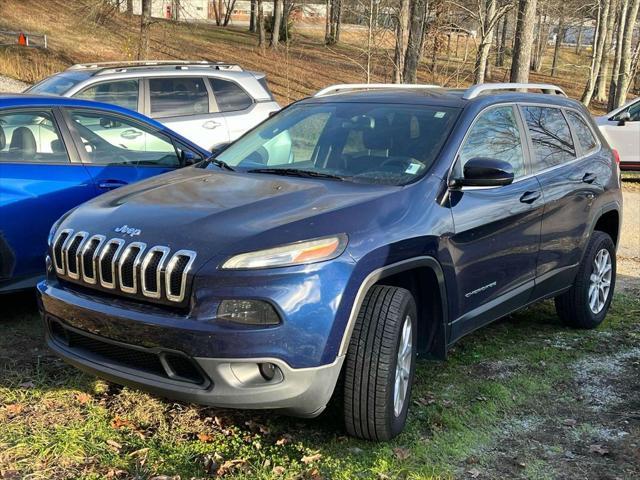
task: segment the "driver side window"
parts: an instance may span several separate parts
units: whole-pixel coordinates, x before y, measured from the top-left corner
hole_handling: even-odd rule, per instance
[[[640,121],[640,101],[638,101],[631,105],[620,112],[613,117],[612,120],[619,121],[622,116],[625,112],[628,112],[630,117],[629,121],[633,122],[634,121]]]
[[[74,129],[84,148],[83,161],[91,164],[172,167],[180,167],[180,160],[170,139],[162,134],[119,116],[102,112],[79,110],[70,110],[70,114]]]
[[[455,172],[457,177],[462,177],[464,165],[471,159],[481,157],[505,161],[512,165],[515,179],[525,174],[525,164],[521,133],[518,124],[513,106],[501,106],[492,108],[481,115],[472,127],[460,152]]]

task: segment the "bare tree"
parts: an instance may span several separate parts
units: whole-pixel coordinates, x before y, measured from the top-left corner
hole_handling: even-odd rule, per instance
[[[563,42],[565,33],[565,9],[561,6],[559,14],[554,50],[551,73],[552,76],[556,76],[559,54],[562,42]]]
[[[256,31],[257,17],[257,0],[251,0],[250,3],[250,12],[249,31],[253,33],[257,32]]]
[[[624,37],[624,32],[627,19],[627,15],[629,0],[619,0],[619,6],[616,21],[617,26],[615,39],[615,51],[614,58],[609,85],[608,105],[607,110],[613,110],[615,104],[618,87],[618,75],[620,68]]]
[[[611,59],[611,46],[613,41],[613,37],[616,17],[616,13],[618,5],[618,0],[611,0],[611,4],[607,21],[607,31],[604,40],[602,62],[601,60],[600,69],[596,81],[596,90],[595,97],[596,101],[603,102],[607,100],[607,96],[608,70]]]
[[[625,103],[632,77],[632,67],[633,59],[632,46],[633,32],[636,25],[636,21],[640,7],[640,0],[630,0],[627,11],[625,27],[624,29],[619,71],[618,72],[618,83],[615,96],[614,108],[618,108]]]
[[[426,0],[410,0],[410,17],[408,42],[406,52],[404,64],[403,79],[405,83],[416,83],[417,79],[417,69],[421,54],[425,30],[426,12]]]
[[[270,49],[277,49],[278,47],[280,36],[280,29],[282,17],[282,4],[281,0],[274,0],[274,4],[272,21],[271,28],[272,26],[271,32]]]
[[[498,54],[496,56],[496,66],[500,67],[504,66],[506,49],[508,29],[509,27],[509,22],[510,12],[506,12],[503,16],[498,50]]]
[[[537,0],[519,0],[514,46],[510,76],[510,82],[524,83],[528,82],[531,56],[534,37],[534,28]]]
[[[133,0],[126,0],[126,13],[129,15],[133,15]]]
[[[257,0],[257,12],[258,10],[257,16],[258,42],[258,46],[264,51],[266,40],[265,28],[264,19],[264,15],[263,0]]]
[[[148,58],[149,50],[149,34],[151,22],[151,14],[152,0],[142,0],[142,5],[140,27],[140,31],[138,55],[137,58],[140,60]]]
[[[408,43],[410,11],[410,0],[400,0],[396,15],[396,25],[395,32],[396,36],[394,56],[394,83],[403,83],[403,76],[404,62]]]
[[[548,2],[538,3],[538,23],[536,33],[535,47],[532,52],[531,68],[536,72],[540,72],[542,68],[544,56],[546,49],[550,25],[548,13]]]
[[[611,0],[599,0],[598,5],[598,13],[596,19],[596,27],[593,44],[591,64],[586,86],[580,101],[587,106],[590,104],[595,88],[597,76],[600,70],[600,65],[602,60],[609,12]]]
[[[325,32],[325,43],[328,45],[332,45],[338,43],[340,39],[340,34],[342,19],[342,0],[329,0],[329,7],[327,13],[328,19],[327,28]]]

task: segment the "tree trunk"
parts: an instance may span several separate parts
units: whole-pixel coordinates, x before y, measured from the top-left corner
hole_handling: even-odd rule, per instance
[[[511,69],[510,74],[510,81],[518,83],[527,83],[529,78],[529,70],[534,37],[534,29],[537,0],[520,0],[518,5],[517,20]]]
[[[592,59],[589,76],[583,94],[580,101],[586,106],[590,104],[595,88],[596,79],[600,69],[604,48],[604,40],[606,36],[607,23],[609,14],[610,0],[600,0],[599,9],[596,26],[596,33],[594,37],[593,46]]]
[[[556,76],[558,58],[561,45],[564,38],[565,31],[564,26],[565,18],[563,13],[560,18],[558,23],[557,34],[555,43],[554,50],[552,65],[551,76]]]
[[[173,9],[172,16],[174,21],[178,21],[180,20],[181,0],[173,0]]]
[[[403,77],[405,83],[416,83],[417,79],[417,70],[420,59],[424,34],[424,27],[426,12],[426,0],[411,0],[411,9],[408,42],[405,58]]]
[[[409,0],[400,0],[396,24],[396,39],[394,57],[394,83],[403,83],[403,76],[404,62],[408,43],[409,25]]]
[[[577,37],[576,44],[576,54],[579,54],[582,46],[583,32],[584,23],[584,19],[582,17],[580,20],[580,24],[579,24]]]
[[[143,60],[148,59],[149,51],[149,33],[151,22],[151,12],[152,0],[142,0],[142,4],[140,28],[140,32],[138,56],[138,60]]]
[[[257,15],[256,0],[251,0],[250,3],[250,14],[249,31],[253,33],[256,33]]]
[[[501,34],[498,54],[496,57],[496,66],[503,67],[505,58],[506,50],[506,46],[508,27],[508,23],[510,12],[508,12],[503,16]]]
[[[281,0],[274,0],[274,5],[272,21],[272,28],[270,44],[270,49],[277,49],[278,47],[280,35],[280,28],[282,17],[282,4]]]
[[[484,83],[486,74],[487,62],[492,44],[493,40],[494,23],[491,22],[496,13],[496,0],[486,0],[484,18],[484,25],[481,25],[481,41],[477,51],[474,72],[474,83],[477,84]]]
[[[616,16],[616,10],[618,6],[618,0],[611,0],[607,22],[607,31],[604,40],[602,62],[601,60],[600,69],[596,81],[596,87],[595,100],[599,102],[605,102],[607,99],[607,93],[608,71],[611,58],[610,52],[612,43]]]
[[[126,13],[129,15],[133,15],[133,0],[126,0]]]
[[[264,19],[264,15],[263,0],[257,0],[257,18],[258,40],[258,45],[264,53],[264,49],[266,41],[265,28]]]
[[[610,111],[614,109],[616,93],[617,93],[618,81],[618,76],[620,68],[625,27],[627,19],[627,13],[629,0],[620,0],[618,5],[619,7],[617,18],[617,31],[615,39],[616,45],[613,64],[610,78],[609,87],[608,103],[607,110]]]
[[[334,40],[332,41],[337,44],[340,40],[341,29],[342,17],[342,0],[336,0],[337,4],[336,13]]]
[[[632,71],[631,68],[633,59],[632,50],[632,38],[638,12],[640,5],[640,0],[630,0],[627,12],[627,19],[624,30],[623,41],[618,78],[618,84],[615,99],[614,108],[618,108],[625,104],[631,80]]]

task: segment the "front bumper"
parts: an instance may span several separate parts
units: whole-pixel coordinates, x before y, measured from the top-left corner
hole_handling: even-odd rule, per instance
[[[159,341],[152,344],[136,343],[110,338],[108,328],[103,331],[92,331],[91,322],[84,324],[80,319],[101,316],[104,322],[118,323],[121,319],[95,311],[100,305],[88,303],[79,297],[77,302],[62,304],[50,287],[42,284],[38,288],[41,308],[46,327],[46,340],[49,347],[64,360],[82,370],[119,384],[141,389],[167,398],[220,407],[244,409],[276,409],[295,416],[314,417],[323,411],[330,399],[338,379],[344,357],[339,355],[332,363],[315,367],[293,368],[282,359],[269,357],[235,358],[213,358],[194,355],[184,350],[176,350],[173,342],[162,343],[163,327],[154,325]],[[258,365],[266,363],[275,364],[277,373],[272,380],[266,380],[260,373]],[[164,329],[167,340],[175,337],[175,332],[168,324]],[[182,331],[190,337],[206,336],[208,332]],[[130,338],[140,339],[134,334]]]

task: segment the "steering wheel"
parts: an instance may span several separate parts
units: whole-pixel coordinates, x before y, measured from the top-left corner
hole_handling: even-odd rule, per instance
[[[403,170],[411,163],[411,159],[407,157],[408,158],[403,158],[393,157],[395,158],[390,158],[382,162],[379,166],[380,168],[389,165],[397,165],[401,166]]]

